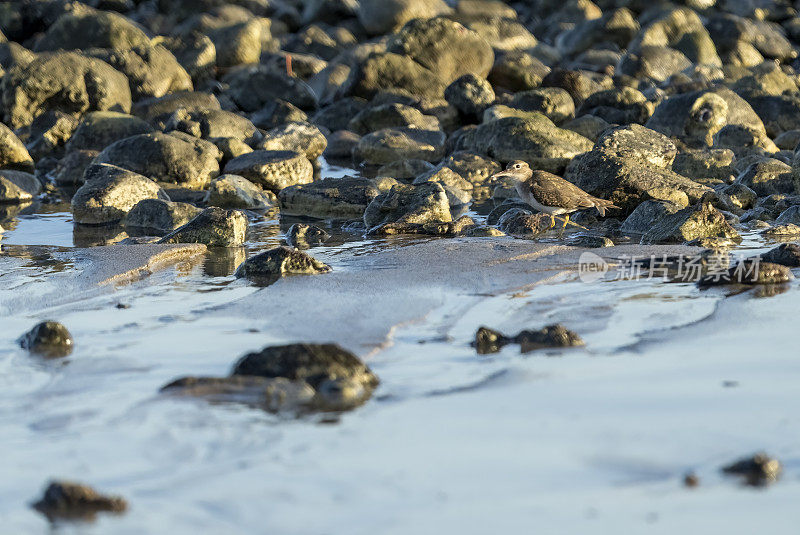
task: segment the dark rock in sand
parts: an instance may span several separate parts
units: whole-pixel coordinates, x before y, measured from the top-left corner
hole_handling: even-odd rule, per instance
[[[314,246],[323,244],[330,236],[325,230],[317,226],[300,223],[291,225],[286,234],[286,238],[289,245],[299,249],[306,249]]]
[[[662,218],[651,223],[650,229],[645,232],[642,238],[643,243],[680,243],[707,237],[738,238],[738,233],[727,221],[724,215],[710,204],[706,203],[687,207],[672,214],[665,214]]]
[[[203,210],[190,204],[168,201],[161,199],[146,199],[137,203],[123,218],[122,223],[129,235],[142,234],[152,236],[160,236],[172,231],[187,223],[199,214]]]
[[[213,180],[203,201],[210,206],[232,209],[252,209],[257,210],[270,208],[275,205],[276,198],[272,192],[263,190],[258,186],[245,178],[237,175],[225,174]]]
[[[308,184],[314,180],[314,172],[313,165],[304,154],[291,151],[256,150],[230,160],[223,169],[226,174],[232,174],[241,176],[262,187],[276,193],[287,187],[300,184]]]
[[[578,335],[559,324],[554,324],[538,330],[524,330],[513,337],[508,337],[497,331],[481,326],[476,333],[476,337],[473,345],[479,354],[490,354],[499,352],[506,345],[515,343],[520,345],[521,353],[525,353],[539,349],[572,347],[585,346],[584,342]]]
[[[432,222],[447,222],[452,221],[450,206],[446,191],[441,184],[434,182],[426,182],[418,185],[396,184],[387,193],[382,193],[373,199],[367,207],[363,215],[365,226],[369,229],[388,223],[403,223],[422,224]]]
[[[63,357],[69,355],[72,351],[74,346],[74,342],[71,334],[63,324],[52,321],[46,321],[38,324],[20,338],[19,341],[20,346],[32,353],[51,358]]]
[[[49,519],[53,520],[66,519],[92,521],[98,512],[106,512],[119,514],[125,512],[127,508],[127,502],[121,497],[101,494],[89,486],[71,481],[56,480],[50,482],[41,499],[32,505],[34,509],[42,513]]]
[[[123,168],[112,165],[97,163],[89,166],[84,175],[84,184],[74,195],[71,202],[73,218],[76,223],[94,225],[113,223],[122,219],[136,204],[145,199],[168,199],[163,190],[153,181],[146,177]]]
[[[263,252],[248,259],[236,270],[236,277],[248,279],[259,284],[270,284],[287,275],[300,274],[314,274],[327,273],[331,271],[330,266],[318,261],[309,255],[299,250],[282,246]]]
[[[764,453],[758,453],[750,457],[744,458],[721,468],[722,472],[726,474],[743,477],[745,484],[752,486],[763,486],[775,482],[779,478],[782,471],[782,467],[780,461]]]
[[[128,112],[131,106],[131,97],[127,77],[103,61],[71,52],[57,52],[50,54],[42,55],[27,65],[13,68],[2,78],[2,100],[4,107],[4,122],[14,129],[30,125],[36,117],[49,110],[57,110],[70,114],[81,114],[91,111],[106,110]]]
[[[211,207],[204,210],[187,223],[168,234],[156,243],[200,243],[212,247],[237,247],[242,245],[245,241],[248,224],[247,217],[240,210],[227,210],[215,207]]]
[[[491,354],[499,352],[505,345],[512,343],[512,339],[507,337],[499,332],[483,326],[477,330],[475,340],[473,344],[476,349],[477,353],[482,355],[487,354]]]
[[[795,268],[800,267],[800,245],[793,243],[789,243],[783,244],[761,255],[761,261],[781,265],[791,268]]]
[[[341,178],[328,178],[305,185],[292,186],[282,189],[278,196],[280,203],[281,211],[288,214],[322,218],[344,219],[362,217],[367,207],[373,199],[379,195],[380,191],[375,182],[369,179],[358,177],[343,177]]]
[[[795,278],[788,266],[761,261],[759,257],[742,260],[726,271],[719,271],[707,274],[697,282],[699,286],[704,287],[733,284],[754,285],[770,285],[787,283]]]
[[[468,236],[493,236],[502,235],[502,233],[493,233],[491,229],[484,227],[482,232],[477,231],[479,228],[476,223],[471,217],[465,215],[454,221],[446,222],[430,222],[421,224],[415,223],[388,223],[369,229],[368,236],[388,236],[404,234],[419,234],[445,237]]]

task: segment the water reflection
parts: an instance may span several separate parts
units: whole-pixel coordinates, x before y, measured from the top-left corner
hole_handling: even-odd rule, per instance
[[[203,273],[208,276],[213,277],[228,277],[233,275],[240,264],[244,262],[247,258],[247,249],[244,247],[230,247],[228,248],[209,248],[203,264]]]
[[[76,224],[73,228],[73,240],[75,247],[92,247],[109,245],[117,243],[129,237],[121,225],[106,226],[89,226]]]

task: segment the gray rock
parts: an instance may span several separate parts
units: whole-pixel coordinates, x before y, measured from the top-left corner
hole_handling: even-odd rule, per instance
[[[424,173],[436,171],[436,167],[429,162],[418,159],[407,159],[405,160],[398,160],[381,166],[376,173],[376,177],[387,177],[399,180],[411,180]]]
[[[131,95],[126,76],[100,60],[83,56],[73,52],[58,52],[42,55],[26,66],[18,66],[10,70],[2,79],[2,100],[4,108],[4,122],[14,129],[30,125],[36,117],[48,110],[58,110],[70,114],[81,114],[91,111],[106,110],[128,112],[131,106]]]
[[[177,131],[186,133],[195,137],[210,140],[217,138],[232,138],[240,140],[249,145],[253,145],[263,140],[263,135],[250,120],[235,113],[216,109],[190,110],[182,108],[174,113],[165,124],[164,132]]]
[[[658,82],[663,82],[673,75],[691,67],[692,63],[683,53],[670,47],[662,46],[643,46],[637,54],[629,53],[622,57],[617,67],[617,73],[641,79],[649,78]]]
[[[542,213],[533,214],[528,210],[517,208],[511,208],[503,213],[499,218],[497,224],[499,229],[506,234],[524,238],[532,238],[540,235],[551,228],[551,219],[549,215]]]
[[[244,64],[251,64],[258,63],[262,52],[262,36],[263,28],[261,22],[255,18],[245,21],[208,30],[208,36],[213,43],[216,51],[216,62],[217,66],[224,69]]]
[[[343,219],[362,218],[367,207],[380,193],[374,181],[360,177],[351,177],[333,178],[329,177],[309,184],[293,186],[282,189],[278,195],[281,212],[286,214],[299,215],[324,219]]]
[[[572,118],[575,113],[575,108],[573,100],[569,93],[562,88],[548,87],[523,91],[516,94],[509,105],[513,108],[519,109],[525,111],[535,111],[543,114],[556,124],[560,124]]]
[[[233,70],[224,80],[230,86],[225,94],[242,110],[248,112],[254,112],[260,110],[273,101],[277,99],[283,100],[292,104],[303,110],[314,110],[318,104],[317,97],[312,89],[301,79],[289,76],[284,73],[271,71],[267,66],[256,65]]]
[[[453,82],[445,89],[444,96],[448,103],[455,107],[461,113],[465,116],[471,118],[479,117],[487,107],[493,103],[496,97],[493,89],[490,83],[485,79],[470,73],[460,77]]]
[[[58,162],[53,172],[53,179],[56,184],[64,186],[80,186],[84,181],[84,174],[87,167],[93,163],[99,152],[90,150],[73,150]]]
[[[290,151],[277,151],[257,150],[233,159],[226,164],[224,170],[225,174],[232,174],[241,176],[262,187],[275,193],[289,186],[309,183],[314,180],[314,172],[312,163],[302,154]]]
[[[187,35],[171,36],[159,36],[153,40],[153,44],[160,44],[170,51],[178,62],[190,76],[194,82],[206,79],[213,75],[216,64],[217,56],[216,49],[212,40],[200,32],[193,32]]]
[[[122,139],[136,135],[150,133],[154,130],[152,126],[144,120],[134,116],[118,112],[104,111],[87,113],[81,120],[76,129],[67,143],[66,148],[67,152],[78,150],[101,151],[111,144]]]
[[[7,169],[31,172],[34,170],[34,162],[25,146],[14,133],[4,124],[0,123],[0,169]]]
[[[32,353],[44,356],[50,358],[63,357],[68,355],[72,352],[74,345],[74,341],[72,336],[68,329],[62,324],[54,321],[47,321],[38,324],[22,336],[18,341],[21,347]]]
[[[710,237],[730,238],[737,239],[739,235],[728,222],[721,212],[709,204],[703,203],[685,208],[672,214],[668,214],[651,224],[651,228],[642,236],[642,243],[680,243]]]
[[[121,220],[136,204],[145,199],[168,199],[163,190],[154,182],[146,177],[126,169],[112,165],[100,163],[94,163],[87,168],[84,177],[84,185],[79,188],[73,197],[71,203],[74,221],[79,224],[100,225],[113,223]]]
[[[566,56],[574,56],[600,43],[606,42],[615,44],[622,48],[626,46],[633,38],[639,29],[639,25],[635,19],[633,13],[625,7],[608,12],[599,18],[578,23],[571,29],[560,34],[556,41],[557,50]]]
[[[667,216],[675,213],[686,206],[681,206],[671,202],[654,200],[645,200],[637,206],[623,222],[620,228],[621,232],[625,233],[644,234],[649,231],[653,223]]]
[[[380,130],[362,137],[354,152],[354,157],[373,165],[381,165],[404,159],[419,159],[433,162],[437,162],[443,158],[446,138],[443,132],[403,127]]]
[[[361,136],[353,132],[346,130],[340,130],[327,137],[327,146],[324,155],[327,159],[345,159],[350,160],[354,151],[360,142]]]
[[[37,42],[35,50],[39,52],[48,51],[85,49],[94,48],[104,48],[118,50],[124,50],[132,47],[149,45],[149,38],[141,29],[126,18],[116,13],[96,10],[66,13],[58,18],[47,30],[42,38]]]
[[[424,114],[416,108],[398,103],[388,103],[369,107],[360,112],[349,122],[347,129],[363,136],[367,134],[388,128],[403,127],[434,131],[440,130],[440,124],[436,117]]]
[[[160,236],[168,233],[184,225],[198,215],[203,210],[187,203],[173,202],[161,199],[144,199],[136,204],[123,218],[122,223],[129,235],[142,234],[152,236]]]
[[[150,178],[158,182],[173,183],[189,188],[202,189],[215,177],[220,173],[218,159],[222,156],[213,145],[196,143],[192,138],[182,139],[177,136],[156,132],[133,136],[114,142],[103,150],[96,159],[96,163],[105,163],[121,167]]]
[[[420,18],[425,19],[448,13],[450,9],[442,0],[362,0],[359,4],[357,15],[359,20],[369,34],[376,35],[391,33],[399,29],[410,20]]]
[[[327,273],[331,271],[330,266],[318,261],[306,253],[295,249],[281,246],[261,253],[250,258],[240,265],[235,274],[237,278],[246,278],[258,284],[270,285],[286,275],[303,274],[316,274]]]
[[[789,243],[787,244],[782,244],[775,248],[761,255],[761,259],[766,262],[777,264],[793,268],[800,267],[800,245],[793,243]]]
[[[776,223],[781,224],[791,224],[796,225],[800,224],[800,206],[794,205],[796,206],[791,206],[782,212],[780,214],[776,219]]]
[[[737,174],[734,166],[735,158],[733,151],[726,149],[695,149],[683,148],[677,155],[672,165],[672,170],[679,174],[699,182],[719,180],[728,181]]]
[[[240,210],[227,210],[215,207],[211,207],[204,210],[184,225],[164,236],[158,243],[200,243],[212,247],[237,247],[244,244],[248,225],[247,217]]]
[[[257,148],[270,151],[291,151],[305,154],[306,158],[313,163],[322,155],[327,146],[327,140],[324,134],[315,126],[309,123],[301,122],[291,122],[272,129],[265,133],[263,140],[258,144]]]
[[[645,123],[653,113],[654,103],[650,102],[640,91],[629,87],[623,87],[595,92],[588,96],[575,115],[579,116],[589,114],[599,117],[610,124]]]
[[[438,98],[442,96],[446,85],[437,75],[427,68],[405,55],[392,53],[374,53],[367,57],[356,69],[351,78],[351,90],[353,95],[370,100],[382,90],[391,89],[401,89],[419,97]]]
[[[569,121],[562,125],[562,128],[573,131],[586,138],[593,141],[597,140],[601,134],[611,126],[608,122],[601,118],[590,114],[586,114]]]
[[[502,170],[502,166],[494,160],[469,151],[457,151],[452,154],[442,162],[441,166],[449,168],[475,187],[488,185],[489,180],[492,175]]]
[[[542,61],[525,51],[510,51],[497,58],[488,76],[488,81],[495,87],[501,87],[513,92],[522,91],[539,87],[544,77],[550,72],[550,68],[545,65]]]
[[[250,118],[254,125],[261,129],[266,130],[272,129],[291,122],[306,122],[308,119],[308,114],[289,102],[277,99],[266,104],[262,109],[250,114]]]
[[[220,109],[220,104],[215,96],[207,93],[186,91],[169,94],[162,97],[140,100],[133,106],[132,113],[137,116],[147,121],[156,128],[163,129],[171,116],[179,109],[184,109],[188,112],[204,110]]]
[[[321,109],[311,118],[311,122],[332,132],[348,129],[349,124],[351,120],[367,107],[367,102],[363,99],[356,97],[346,97],[328,105]]]
[[[380,194],[372,200],[365,210],[363,217],[366,228],[370,229],[388,223],[403,223],[422,224],[432,222],[447,222],[452,221],[448,196],[443,186],[435,182],[427,182],[417,185],[411,185],[399,184],[392,187],[388,192]]]
[[[286,234],[286,240],[290,245],[299,249],[306,249],[314,246],[323,244],[330,236],[325,230],[317,226],[300,223],[291,225]]]
[[[275,196],[271,192],[263,190],[252,182],[241,176],[230,174],[225,174],[212,181],[203,202],[211,206],[232,209],[251,209],[258,210],[271,208],[275,203]]]

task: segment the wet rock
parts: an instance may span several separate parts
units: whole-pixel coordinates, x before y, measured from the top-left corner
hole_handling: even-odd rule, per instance
[[[314,110],[318,104],[317,97],[313,90],[302,80],[271,70],[266,66],[257,65],[250,67],[244,67],[231,72],[225,79],[229,87],[226,94],[240,109],[246,112],[255,112],[262,109],[267,105],[278,99],[288,102],[303,110]]]
[[[34,162],[25,146],[13,132],[6,126],[0,123],[0,169],[7,169],[31,172],[34,170]]]
[[[746,170],[737,177],[737,183],[747,186],[754,191],[760,196],[767,196],[772,194],[789,193],[795,193],[795,184],[792,172],[792,167],[785,163],[775,159],[769,158],[751,164]]]
[[[22,336],[18,341],[21,347],[32,353],[51,358],[63,357],[68,355],[72,352],[74,345],[74,341],[72,335],[64,325],[60,323],[52,321],[46,321],[38,324]]]
[[[237,247],[242,245],[245,241],[248,224],[247,218],[240,210],[227,210],[215,207],[211,207],[204,210],[184,225],[164,236],[158,243],[200,243],[212,247]]]
[[[302,274],[316,274],[327,273],[331,271],[331,267],[315,259],[302,251],[288,247],[280,246],[261,253],[250,258],[240,265],[235,274],[237,278],[246,278],[258,284],[268,285],[287,275]]]
[[[376,35],[389,33],[400,29],[408,21],[419,18],[425,19],[448,13],[450,9],[443,1],[437,0],[364,0],[359,3],[357,14],[359,20],[369,34]]]
[[[151,98],[138,101],[133,107],[132,113],[137,116],[147,121],[156,128],[161,129],[165,127],[166,123],[173,114],[180,109],[187,111],[220,109],[220,104],[215,96],[207,93],[186,91],[169,94],[159,98]]]
[[[261,188],[243,177],[237,175],[225,174],[212,181],[203,202],[211,206],[232,209],[252,209],[257,210],[270,208],[274,205],[276,200],[274,194]]]
[[[745,483],[752,486],[763,486],[775,482],[779,478],[782,471],[782,467],[780,461],[764,453],[758,453],[750,457],[744,458],[733,463],[725,466],[721,469],[723,473],[736,476],[742,477]]]
[[[263,140],[263,135],[250,120],[233,112],[216,109],[193,110],[182,108],[171,115],[164,128],[165,132],[180,131],[198,138],[213,140],[217,138],[233,138],[242,141],[247,144],[253,145]]]
[[[190,204],[167,201],[162,199],[146,199],[137,203],[123,218],[122,223],[129,235],[139,234],[160,236],[172,231],[187,223],[199,214],[202,210]]]
[[[472,74],[482,77],[487,76],[494,62],[494,54],[490,45],[478,34],[451,20],[441,17],[432,19],[416,19],[409,22],[388,41],[387,48],[389,52],[406,56],[433,72],[444,84],[448,85],[465,74]]]
[[[800,226],[790,223],[785,224],[779,224],[763,231],[761,234],[768,238],[779,240],[784,240],[793,239],[800,236]]]
[[[84,177],[84,185],[80,187],[73,197],[71,204],[74,221],[79,224],[100,225],[113,223],[121,220],[136,204],[145,199],[168,199],[165,193],[156,183],[144,176],[117,166],[99,163],[94,163],[87,168]]]
[[[287,242],[292,246],[299,249],[306,249],[310,247],[323,244],[330,236],[325,230],[317,226],[299,223],[292,225],[288,230],[286,236]]]
[[[137,117],[123,113],[106,111],[88,113],[83,117],[66,145],[67,152],[79,150],[101,151],[114,142],[136,135],[152,133],[154,129],[149,123]]]
[[[317,158],[322,155],[328,145],[325,135],[315,126],[309,123],[291,122],[272,129],[265,133],[264,138],[256,147],[268,151],[292,151],[305,154],[306,158],[312,162],[316,162]]]
[[[224,167],[225,174],[232,174],[241,176],[262,187],[275,193],[287,187],[300,184],[307,184],[313,181],[314,177],[313,165],[304,154],[291,151],[256,150],[250,153],[232,159]]]
[[[189,141],[173,135],[157,132],[132,136],[115,142],[107,147],[98,155],[96,162],[109,164],[121,167],[150,178],[158,182],[175,183],[189,188],[200,189],[208,185],[211,179],[219,174],[218,159],[221,155],[215,147]]]
[[[357,134],[364,135],[388,128],[403,127],[434,131],[438,131],[441,127],[436,117],[426,115],[414,107],[398,103],[390,103],[371,107],[363,110],[350,121],[347,128]]]
[[[305,381],[291,381],[284,378],[269,378],[241,375],[228,377],[184,377],[165,385],[161,390],[163,394],[197,397],[201,397],[213,403],[239,403],[275,413],[312,409],[315,393],[314,389]]]
[[[633,124],[606,131],[599,139],[590,152],[573,159],[567,169],[565,177],[590,194],[610,200],[619,207],[624,215],[628,215],[643,201],[649,199],[663,200],[681,204],[688,195],[689,202],[696,202],[710,189],[669,170],[677,151],[674,144],[664,136],[641,126]]]
[[[787,266],[765,262],[759,258],[742,260],[726,271],[715,270],[715,272],[706,274],[698,283],[699,286],[704,287],[733,284],[756,285],[767,285],[787,283],[795,278]]]
[[[170,92],[183,91],[191,91],[193,86],[190,76],[177,61],[170,51],[161,45],[149,45],[120,50],[108,49],[92,49],[86,52],[89,56],[102,60],[127,76],[132,97],[135,100],[152,97],[161,97]]]
[[[94,519],[97,513],[104,512],[119,514],[127,511],[127,503],[122,497],[102,494],[87,485],[69,481],[57,480],[50,482],[41,499],[31,506],[52,520],[63,519],[77,519],[90,521]]]
[[[551,219],[549,215],[542,213],[532,214],[529,210],[517,208],[512,208],[504,212],[499,219],[497,225],[500,230],[506,234],[518,237],[527,238],[536,237],[551,228]]]
[[[22,171],[6,170],[0,170],[0,204],[18,204],[30,202],[42,192],[42,186],[38,179],[33,175]]]
[[[399,127],[401,128],[389,128],[377,131],[362,137],[354,152],[354,157],[373,165],[381,165],[404,159],[419,159],[434,162],[441,160],[444,155],[444,146],[446,139],[444,133],[439,131],[420,130],[415,128]]]
[[[727,221],[724,215],[710,204],[704,203],[703,204],[690,206],[672,214],[668,214],[659,220],[653,222],[649,230],[645,232],[642,238],[643,243],[680,243],[707,237],[737,238],[738,234]]]
[[[365,226],[369,229],[388,223],[401,223],[422,224],[432,222],[447,222],[452,221],[449,201],[445,190],[441,184],[434,182],[427,182],[417,185],[397,184],[388,191],[377,196],[369,203],[363,215]]]
[[[138,46],[149,46],[149,38],[142,30],[125,17],[108,11],[91,10],[84,12],[78,11],[62,15],[49,27],[42,38],[37,42],[35,52],[49,51],[100,48],[123,50]]]
[[[787,244],[782,244],[775,248],[761,255],[761,261],[781,265],[791,268],[800,267],[800,245],[793,243],[789,243]]]
[[[459,149],[473,151],[490,157],[502,163],[518,160],[527,161],[532,167],[559,174],[573,157],[591,149],[592,142],[571,131],[558,128],[548,119],[542,115],[524,119],[515,117],[500,119],[479,125],[471,135],[467,135],[459,143]]]
[[[381,193],[374,181],[365,178],[343,177],[341,178],[327,178],[310,184],[287,187],[281,190],[278,196],[282,213],[320,218],[324,219],[329,218],[340,219],[361,218],[370,203]]]
[[[11,69],[2,79],[2,100],[4,107],[4,122],[14,129],[30,125],[36,117],[49,110],[58,110],[68,114],[81,114],[91,111],[106,110],[128,112],[131,106],[131,95],[126,76],[104,62],[72,52],[58,52],[40,56],[29,64]]]
[[[575,333],[567,329],[562,324],[554,324],[538,330],[524,330],[513,337],[508,337],[497,331],[481,326],[476,333],[476,338],[473,344],[479,354],[490,354],[499,352],[506,345],[515,343],[520,345],[521,353],[527,353],[535,350],[549,348],[579,347],[585,345],[582,339]]]
[[[471,217],[464,215],[455,221],[447,222],[430,222],[422,224],[414,223],[388,223],[377,226],[369,230],[368,236],[389,236],[405,234],[416,234],[449,237],[472,235],[471,232],[478,228],[476,223]],[[497,235],[488,231],[486,235]]]
[[[491,85],[486,79],[480,78],[473,74],[467,74],[453,81],[445,90],[444,96],[448,103],[455,107],[461,113],[466,117],[473,118],[479,117],[487,107],[491,105],[495,99],[495,94]]]

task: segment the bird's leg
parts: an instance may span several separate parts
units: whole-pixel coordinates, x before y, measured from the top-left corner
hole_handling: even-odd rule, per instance
[[[550,216],[550,226],[547,228],[549,229],[553,228],[555,225],[555,217],[553,214],[549,214]]]
[[[565,217],[563,227],[562,225],[562,230],[566,228],[567,224],[570,223],[569,217],[569,213],[567,213]]]

